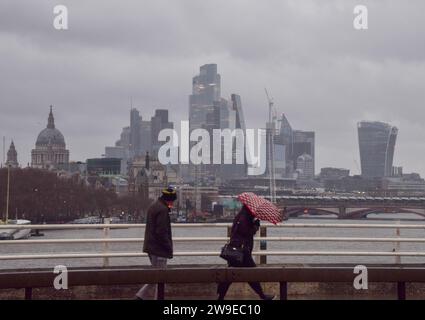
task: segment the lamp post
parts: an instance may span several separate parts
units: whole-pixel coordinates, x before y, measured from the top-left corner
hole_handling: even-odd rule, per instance
[[[38,190],[36,186],[34,189],[33,187],[33,192],[32,196],[34,198],[30,199],[34,201],[33,202],[32,204],[33,210],[31,211],[30,218],[31,216],[36,219],[36,222],[39,222],[39,211],[37,198],[37,194]],[[36,216],[34,213],[34,207],[35,209]]]
[[[10,165],[8,165],[7,178],[7,187],[6,204],[6,210],[5,223],[8,224],[9,209],[9,205],[10,189]]]

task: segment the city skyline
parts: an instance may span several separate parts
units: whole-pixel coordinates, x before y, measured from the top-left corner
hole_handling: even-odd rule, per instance
[[[150,121],[142,120],[144,115],[140,115],[139,110],[133,106],[132,98],[131,98],[130,119],[129,126],[122,127],[121,137],[124,133],[125,129],[130,128],[130,146],[132,145],[131,141],[133,140],[132,136],[131,131],[132,122],[138,121],[143,124],[144,122],[149,123],[149,130],[151,130],[151,121],[155,121],[159,117],[161,118],[160,122],[165,121],[164,123],[168,123],[169,116],[172,119],[172,114],[169,114],[169,110],[165,108],[153,110],[154,114]],[[297,153],[295,149],[292,151],[295,155],[295,161],[299,155],[311,154],[313,161],[313,172],[315,171],[314,167],[315,159],[315,142],[314,144],[315,137],[315,133],[313,130],[312,132],[299,130],[293,130],[293,142],[295,147],[297,142],[296,135],[308,135],[312,135],[313,142],[311,145],[312,151],[301,151],[305,149],[304,148],[296,154]],[[146,146],[149,145],[148,149],[144,149],[137,152],[132,155],[134,156],[143,156],[147,152],[152,153],[154,149],[155,141],[154,137],[149,134],[146,139],[150,140]],[[288,130],[285,126],[291,127],[289,123],[285,113],[282,113],[282,119],[278,120],[281,124],[280,131],[284,132]],[[358,149],[358,153],[360,160],[360,171],[353,174],[362,175],[366,177],[371,176],[362,174],[362,153],[361,148],[359,143]],[[362,120],[357,123],[357,129],[359,130],[360,124],[367,123],[375,123],[387,126],[391,126],[389,124],[378,121]],[[52,113],[52,106],[51,104],[48,122],[47,129],[52,126],[53,130],[55,128],[54,121]],[[390,176],[393,165],[394,151],[393,149],[391,157],[391,164],[386,170],[386,174],[381,176]],[[220,84],[221,80],[220,78],[220,74],[218,74],[218,81],[219,83],[217,92],[218,96],[217,100],[220,101],[220,100],[228,102],[219,96],[221,91]],[[206,67],[213,66],[215,67],[215,72],[217,72],[217,64],[204,64],[201,69]],[[72,159],[69,161],[85,161],[91,157],[84,157],[84,155],[82,159]],[[201,127],[208,124],[207,120],[205,119],[199,123],[202,123]],[[350,168],[342,164],[339,166],[335,166],[335,168]],[[96,157],[103,156],[108,157],[107,152],[100,154]],[[12,137],[10,141],[13,146],[14,150],[16,148]],[[7,146],[5,144],[5,153],[4,158],[7,159],[7,154],[6,150]],[[172,129],[174,122],[170,122],[166,127],[171,126]],[[161,124],[157,124],[160,126],[154,131],[159,133],[159,129],[161,128]],[[239,96],[232,93],[232,100],[236,96],[240,98]],[[132,156],[131,155],[133,149],[130,147],[130,152],[128,156]],[[32,159],[29,163],[30,166],[34,166]],[[190,120],[190,108],[189,107],[188,118]],[[332,167],[333,166],[326,165],[322,168]],[[393,127],[397,131],[396,136],[399,130],[395,127]],[[36,143],[36,147],[38,142],[39,138],[38,136]],[[20,167],[25,167],[23,162]],[[412,172],[407,167],[406,170]],[[285,150],[284,152],[285,156],[287,153]],[[136,138],[140,139],[140,135]],[[114,148],[112,147],[104,147],[107,148]],[[276,143],[275,147],[279,145]],[[32,149],[31,153],[35,151]],[[195,84],[193,81],[193,87]],[[275,137],[279,137],[279,133],[278,135]],[[142,145],[143,143],[139,141]],[[117,143],[120,141],[119,139]]]
[[[423,163],[425,134],[419,120],[425,99],[423,87],[425,70],[424,44],[418,42],[425,31],[420,14],[423,3],[416,1],[391,6],[365,1],[374,18],[368,31],[360,34],[352,28],[352,2],[319,4],[309,1],[298,4],[289,1],[266,4],[231,1],[220,8],[222,23],[218,24],[207,14],[214,9],[209,3],[201,7],[189,2],[185,7],[179,1],[125,5],[138,15],[121,13],[113,6],[94,12],[76,3],[70,3],[70,28],[64,33],[58,33],[51,26],[51,1],[41,4],[28,3],[24,8],[11,2],[0,11],[2,70],[0,136],[7,136],[6,147],[14,139],[20,165],[27,166],[36,136],[45,126],[46,107],[52,104],[71,153],[71,160],[83,160],[101,155],[104,147],[117,139],[123,126],[127,125],[130,102],[144,114],[152,114],[154,109],[165,108],[170,110],[170,121],[177,123],[187,118],[187,95],[191,90],[191,79],[201,64],[217,62],[224,80],[222,96],[228,97],[235,91],[242,97],[246,127],[264,127],[267,103],[263,87],[269,88],[278,111],[286,114],[295,128],[316,131],[316,167],[347,167],[354,174],[360,174],[356,123],[363,120],[387,122],[399,128],[394,165],[425,175]],[[235,25],[231,8],[236,5],[247,18]],[[410,25],[393,25],[400,13],[409,15]],[[201,25],[204,33],[211,35],[204,38],[194,27],[192,19]],[[152,31],[150,15],[154,16],[159,27]],[[95,14],[99,19],[94,29],[89,18]],[[181,25],[181,29],[172,30],[172,38],[168,35],[171,25]],[[269,21],[263,24],[253,23],[249,17],[256,17],[256,21]],[[171,9],[165,12],[157,11],[164,7]],[[169,43],[164,51],[161,43]]]
[[[398,128],[394,127],[389,124],[378,121],[368,121],[364,120],[357,123],[359,150],[361,169],[359,175],[370,178],[373,177],[388,177],[392,175],[392,171],[395,167],[393,161],[395,150],[395,143],[398,133]],[[162,143],[157,142],[150,133],[147,137],[149,142],[145,147],[146,149],[139,150],[139,152],[134,153],[131,141],[134,140],[131,133],[131,123],[135,121],[140,123],[149,122],[149,129],[151,129],[151,122],[159,122],[154,132],[159,132],[164,124],[166,128],[174,128],[174,122],[168,122],[169,118],[168,109],[156,109],[150,121],[142,120],[144,118],[135,107],[130,110],[130,126],[126,126],[122,128],[121,139],[117,140],[114,146],[105,146],[105,153],[100,156],[108,158],[112,157],[128,159],[134,157],[143,157],[147,153],[155,154]],[[296,130],[292,129],[285,114],[282,114],[282,119],[278,120],[281,124],[280,133],[276,135],[275,148],[282,142],[287,147],[295,148],[290,152],[294,154],[294,162],[299,156],[312,155],[313,167],[312,171],[314,174],[315,150],[315,132]],[[369,170],[364,162],[367,153],[363,150],[368,150],[369,153],[376,149],[389,148],[386,144],[387,138],[383,139],[379,134],[379,131],[387,130],[396,137],[392,139],[390,154],[382,157],[377,153],[375,162]],[[38,136],[35,144],[36,148],[40,143],[40,137],[48,130],[55,129],[54,119],[52,111],[53,107],[51,105],[46,129],[42,130]],[[12,151],[14,159],[18,159],[13,138],[10,141],[10,148],[6,149],[6,143],[4,147],[4,157],[6,165]],[[124,148],[122,139],[126,130],[129,130],[128,145]],[[382,170],[374,167],[386,166],[382,174],[374,174],[370,172]],[[290,135],[292,141],[289,145],[286,140],[289,128],[291,132]],[[370,126],[370,130],[363,133],[361,129],[366,126]],[[27,164],[32,167],[38,167],[33,161]],[[201,128],[208,124],[207,120],[203,120]],[[70,160],[70,162],[84,161],[90,158],[78,160]],[[62,141],[64,136],[58,131],[57,131]],[[282,156],[286,156],[288,152],[284,150]],[[325,167],[322,168],[341,168],[344,166],[336,167]],[[112,150],[118,147],[124,150]],[[239,96],[232,94],[232,99]],[[297,152],[297,143],[300,144],[299,149]],[[45,139],[44,143],[52,143]],[[378,130],[372,133],[371,129]],[[140,140],[140,131],[137,137]],[[126,156],[123,156],[127,147]],[[366,144],[371,144],[367,148]],[[31,154],[35,151],[32,149]],[[299,134],[299,138],[295,137]],[[139,141],[142,146],[144,144]],[[362,151],[364,154],[362,157]],[[389,160],[386,160],[387,156]],[[25,167],[23,164],[21,167]]]

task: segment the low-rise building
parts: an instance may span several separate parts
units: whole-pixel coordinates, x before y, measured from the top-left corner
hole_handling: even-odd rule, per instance
[[[417,192],[421,193],[425,192],[425,180],[419,176],[416,172],[411,174],[403,174],[397,177],[387,177],[383,179],[383,189],[386,190],[396,192],[401,194],[404,193],[417,193]]]

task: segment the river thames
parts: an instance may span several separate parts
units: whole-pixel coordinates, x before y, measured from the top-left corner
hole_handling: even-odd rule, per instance
[[[267,249],[273,251],[380,251],[392,252],[396,247],[395,243],[320,242],[297,242],[268,241]],[[322,228],[268,228],[267,235],[271,237],[275,236],[296,237],[396,237],[396,229]],[[0,243],[0,255],[49,253],[53,254],[76,253],[88,253],[103,252],[104,247],[102,243],[46,244],[4,244]],[[268,256],[266,262],[276,264],[311,263],[347,263],[362,264],[385,263],[391,264],[396,262],[396,257],[332,256]],[[8,260],[0,262],[0,269],[45,268],[52,268],[57,265],[64,265],[68,267],[103,266],[103,258],[47,259],[24,260]],[[42,230],[45,236],[38,238],[33,237],[30,239],[80,239],[103,238],[103,229],[81,229],[79,230]],[[173,228],[173,237],[225,237],[227,232],[226,228],[210,227],[195,228],[187,227]],[[418,216],[405,214],[391,215],[380,214],[379,218],[400,219],[402,224],[418,224],[423,225],[424,229],[400,229],[400,237],[425,238],[425,220],[419,220]],[[178,242],[174,241],[174,252],[219,251],[225,241],[201,242],[202,241]],[[287,223],[318,223],[395,224],[397,220],[339,220],[330,218],[320,219],[306,218],[304,219],[290,219]],[[178,256],[170,260],[169,264],[225,264],[225,261],[217,256]],[[109,266],[122,266],[149,265],[148,257],[124,257],[122,258],[109,258]],[[111,229],[110,238],[142,238],[144,234],[144,228],[129,228],[127,229]],[[142,242],[138,243],[109,243],[109,252],[142,252]],[[425,252],[425,243],[400,243],[399,251],[412,251]],[[401,263],[425,263],[425,257],[401,257]],[[368,217],[378,217],[374,214]]]

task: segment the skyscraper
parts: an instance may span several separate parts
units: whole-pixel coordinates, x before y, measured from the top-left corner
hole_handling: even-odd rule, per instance
[[[306,153],[304,153],[297,158],[296,165],[296,171],[298,174],[298,179],[301,180],[310,181],[308,180],[313,180],[314,176],[314,160],[312,156]]]
[[[152,152],[152,125],[151,121],[144,120],[140,120],[140,130],[139,134],[140,138],[140,156],[144,157],[145,156],[147,152]]]
[[[308,169],[309,174],[301,176],[304,178],[314,176],[315,168],[315,132],[309,131],[294,130],[284,113],[279,121],[281,122],[279,133],[275,137],[275,152],[279,153],[275,156],[282,162],[280,171],[285,176],[289,178],[293,176],[296,171],[298,171],[298,177],[300,177],[298,165],[304,166],[305,160],[307,160],[309,168]],[[300,156],[307,154],[311,157],[302,157],[302,161],[298,161]],[[302,171],[307,171],[304,167]],[[281,148],[283,144],[284,148]],[[310,167],[312,164],[312,170]]]
[[[140,156],[141,154],[140,132],[140,126],[142,119],[139,114],[139,112],[137,109],[133,108],[130,112],[130,155],[131,157]]]
[[[231,98],[233,110],[235,111],[235,128],[243,130],[245,133],[246,127],[245,120],[242,106],[241,97],[237,94],[231,94]],[[247,174],[247,163],[245,158],[245,163],[242,165],[236,165],[235,175],[243,176]],[[236,149],[234,153],[234,157],[236,160]]]
[[[152,154],[156,159],[158,152],[158,151],[161,146],[161,145],[165,143],[163,142],[158,141],[158,136],[161,130],[166,129],[173,129],[173,123],[169,122],[168,115],[168,110],[164,109],[157,109],[156,111],[155,109],[155,114],[151,119],[150,128],[151,132],[150,137],[151,135],[151,144]]]
[[[284,146],[285,173],[286,178],[291,176],[294,170],[296,163],[295,164],[296,159],[293,158],[293,147],[294,143],[293,134],[293,130],[285,114],[281,114],[281,123],[279,135],[275,137],[276,143]],[[275,153],[280,153],[279,148],[277,148]]]
[[[197,128],[201,128],[206,122],[207,114],[213,112],[214,112],[214,106],[220,103],[221,85],[221,78],[217,71],[217,64],[207,64],[200,67],[200,74],[192,78],[192,93],[189,97],[189,121],[190,131],[191,131]]]
[[[214,129],[245,129],[245,124],[240,96],[233,94],[230,101],[221,97],[221,78],[217,71],[217,64],[207,64],[200,67],[200,74],[193,77],[192,84],[192,93],[189,97],[189,122],[190,132],[196,129],[204,128],[210,133],[210,138],[214,137],[212,133]],[[235,165],[236,149],[234,143],[233,144],[232,164],[213,165],[215,164],[200,165],[197,169],[192,166],[189,171],[189,175],[194,176],[194,171],[203,181],[212,180],[219,181],[215,178],[230,179],[235,176],[239,177],[245,174],[246,168],[245,164]],[[224,139],[221,146],[222,150],[222,163],[224,163],[223,157],[224,155]],[[211,152],[213,149],[212,140],[211,142]],[[235,142],[235,137],[231,140]]]
[[[244,130],[246,129],[245,121],[242,107],[241,98],[240,96],[236,94],[233,94],[231,95],[232,107],[235,112],[235,119],[236,123],[235,124],[236,128]]]
[[[158,139],[159,132],[163,129],[168,128],[172,129],[174,125],[168,118],[169,111],[166,109],[156,109],[153,117],[149,120],[144,120],[136,108],[132,108],[130,112],[130,127],[123,127],[120,139],[115,143],[115,147],[105,147],[105,156],[108,158],[118,158],[122,160],[122,172],[124,175],[127,171],[127,162],[139,157],[145,157],[147,152],[155,158],[159,149],[164,142],[159,142]]]
[[[398,129],[394,126],[381,122],[362,121],[358,123],[358,132],[361,167],[361,174],[365,177],[387,177],[391,175],[393,163],[393,159]]]
[[[221,119],[220,124],[222,129],[231,129],[229,130],[240,129],[245,132],[246,127],[243,113],[241,100],[240,96],[236,94],[232,94],[230,103],[223,99],[226,103],[225,105],[223,102],[220,112]],[[220,167],[220,176],[222,180],[227,180],[236,179],[245,176],[247,173],[247,165],[246,160],[241,164],[237,164],[236,153],[236,139],[234,136],[232,139],[232,164],[222,164]],[[223,144],[222,156],[224,154],[224,148],[229,147]]]
[[[296,165],[298,157],[304,154],[307,154],[311,156],[313,163],[313,176],[315,172],[315,132],[311,131],[307,131],[293,130],[293,140],[292,157]],[[298,169],[298,167],[295,168]]]
[[[128,149],[130,145],[130,127],[124,127],[122,130],[122,132],[118,141],[116,141],[115,146],[123,147]]]

